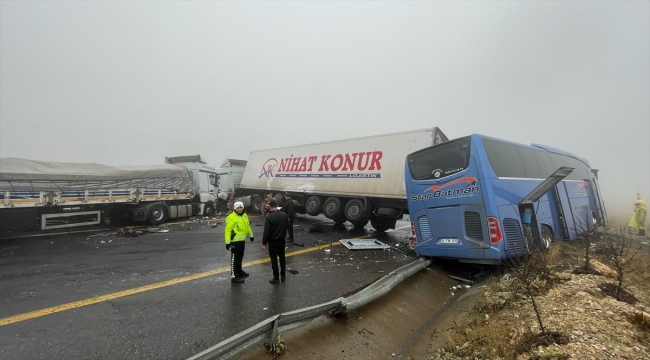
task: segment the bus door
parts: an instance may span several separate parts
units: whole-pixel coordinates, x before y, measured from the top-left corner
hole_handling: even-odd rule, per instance
[[[556,210],[562,230],[566,229],[564,210],[562,206],[562,201],[557,198],[558,193],[557,188],[562,182],[574,169],[569,167],[561,167],[543,181],[528,194],[522,198],[518,205],[525,236],[529,249],[538,248],[542,245],[534,204],[540,200],[543,196],[551,191],[549,197],[552,202],[556,204]]]
[[[598,181],[598,169],[592,169],[589,173],[590,181],[590,189],[591,193],[590,197],[593,203],[594,203],[591,208],[595,210],[596,214],[597,226],[607,226],[607,217],[605,209],[604,203],[601,198],[599,186]]]
[[[569,194],[570,183],[568,187],[566,180],[559,183],[556,187],[556,191],[559,201],[560,214],[561,214],[565,228],[563,232],[563,239],[568,240],[574,240],[577,235],[577,231],[576,226],[579,226],[574,209],[574,205]]]

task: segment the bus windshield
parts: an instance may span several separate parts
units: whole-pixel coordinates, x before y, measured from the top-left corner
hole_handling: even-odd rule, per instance
[[[407,158],[407,162],[410,173],[413,180],[419,180],[438,179],[446,177],[465,170],[469,166],[470,144],[470,136],[453,141],[444,143],[430,147],[409,155]]]

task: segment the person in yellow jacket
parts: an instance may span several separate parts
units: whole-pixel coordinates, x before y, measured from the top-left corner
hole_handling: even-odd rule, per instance
[[[226,226],[224,234],[225,238],[226,249],[231,251],[231,282],[238,283],[243,283],[249,274],[242,270],[242,264],[245,248],[245,242],[247,235],[250,239],[250,241],[254,241],[253,233],[251,229],[249,220],[247,215],[244,211],[244,207],[243,203],[238,201],[234,203],[234,211],[230,213],[226,219]]]
[[[635,207],[634,210],[635,212],[627,226],[635,228],[639,231],[637,235],[641,236],[645,236],[645,232],[647,216],[647,206],[645,200],[641,199],[640,194],[637,193],[637,197],[638,201],[634,203]]]

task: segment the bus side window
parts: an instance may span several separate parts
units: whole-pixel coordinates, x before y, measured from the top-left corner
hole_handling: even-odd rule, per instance
[[[555,172],[559,168],[555,168],[553,163],[550,158],[549,153],[543,151],[535,150],[535,156],[537,159],[540,169],[543,180],[548,177]]]
[[[484,145],[488,159],[495,173],[499,177],[504,177],[525,178],[526,176],[522,161],[516,146],[504,143],[492,141],[488,139],[483,139]]]
[[[542,175],[536,158],[534,153],[532,149],[525,148],[521,147],[517,147],[519,154],[521,157],[525,173],[527,178],[544,179]]]

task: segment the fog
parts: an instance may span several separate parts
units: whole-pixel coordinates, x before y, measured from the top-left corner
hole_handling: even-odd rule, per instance
[[[649,1],[618,2],[121,2],[1,2],[0,7],[0,156],[64,162],[92,162],[116,165],[160,164],[166,156],[200,154],[212,165],[218,165],[227,157],[246,159],[252,150],[427,128],[437,126],[450,138],[479,133],[526,144],[539,143],[559,148],[586,158],[597,170],[608,211],[631,214],[637,191],[646,199],[650,196],[650,5]]]

